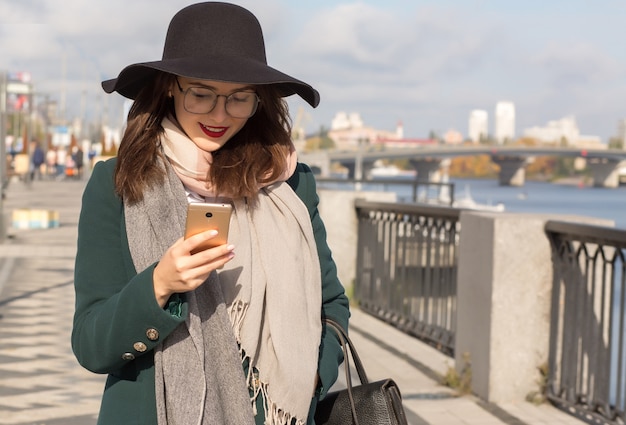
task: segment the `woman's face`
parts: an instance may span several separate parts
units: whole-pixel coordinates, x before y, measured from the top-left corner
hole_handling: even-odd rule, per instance
[[[173,83],[171,89],[174,99],[176,118],[187,136],[201,149],[208,152],[214,152],[226,144],[247,122],[248,117],[242,118],[233,117],[232,115],[241,115],[240,111],[253,103],[255,111],[257,99],[253,87],[241,84],[177,77]],[[215,102],[215,106],[211,109],[215,95],[218,96]]]

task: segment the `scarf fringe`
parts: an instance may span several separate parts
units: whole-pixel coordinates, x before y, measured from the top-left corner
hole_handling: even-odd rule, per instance
[[[265,383],[259,383],[259,387],[265,412],[265,425],[306,425],[306,419],[299,419],[287,412],[281,409],[274,401],[270,399],[268,392],[268,385]],[[255,399],[252,403],[256,405]]]
[[[239,339],[240,329],[247,310],[247,304],[240,300],[236,300],[233,304],[230,310],[230,317],[237,340],[242,363],[248,362],[248,367],[246,379],[248,386],[253,391],[250,399],[254,417],[258,414],[256,399],[261,395],[265,414],[265,425],[306,425],[306,419],[299,419],[280,408],[270,397],[268,393],[268,384],[260,381],[258,373],[254,371],[254,367],[251,363],[251,357],[245,353]]]
[[[240,343],[241,339],[241,330],[248,308],[248,304],[241,300],[235,300],[230,308],[228,308],[229,316],[237,342]]]

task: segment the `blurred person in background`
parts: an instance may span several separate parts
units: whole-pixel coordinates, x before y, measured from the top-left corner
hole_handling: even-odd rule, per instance
[[[33,142],[31,145],[31,150],[32,154],[31,159],[31,174],[30,179],[31,181],[36,179],[41,180],[42,176],[42,167],[45,162],[45,155],[43,150],[39,142]]]

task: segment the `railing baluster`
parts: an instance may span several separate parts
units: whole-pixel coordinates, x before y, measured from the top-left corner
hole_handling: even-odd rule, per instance
[[[626,420],[624,412],[625,365],[624,352],[626,294],[624,256],[626,252],[626,230],[589,225],[549,221],[544,228],[551,243],[554,275],[553,280],[548,387],[547,391],[549,399],[568,412],[589,423],[614,424],[623,424]]]
[[[431,343],[448,355],[453,355],[456,309],[456,280],[457,254],[460,210],[446,207],[433,207],[424,205],[376,203],[357,200],[356,204],[359,221],[359,234],[355,288],[356,299],[364,310],[399,327],[405,331]],[[372,253],[375,263],[372,271],[366,267],[368,251]],[[372,230],[372,223],[378,219],[376,230],[378,236],[374,239],[368,234],[368,229]],[[366,287],[373,284],[378,285],[376,291],[368,293]]]

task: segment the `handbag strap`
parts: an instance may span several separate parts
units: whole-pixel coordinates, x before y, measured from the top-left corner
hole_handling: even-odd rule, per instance
[[[369,380],[366,374],[364,367],[355,347],[347,333],[339,323],[332,319],[326,318],[325,321],[327,325],[334,329],[338,336],[344,352],[344,358],[349,362],[349,357],[347,351],[348,346],[361,384],[368,384]]]
[[[352,391],[352,381],[350,367],[350,357],[352,357],[361,384],[365,384],[369,383],[365,370],[356,350],[347,333],[339,323],[331,319],[325,318],[324,320],[327,326],[332,328],[336,332],[344,354],[344,366],[347,390],[350,403],[353,420],[354,425],[359,425],[356,408]]]

